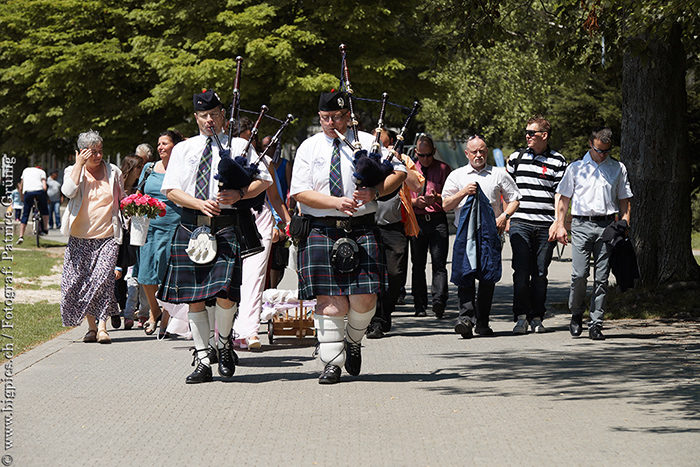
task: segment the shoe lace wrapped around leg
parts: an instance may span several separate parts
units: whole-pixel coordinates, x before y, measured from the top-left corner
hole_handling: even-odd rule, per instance
[[[346,350],[351,357],[357,358],[361,356],[361,344],[353,342],[349,340],[346,340]]]

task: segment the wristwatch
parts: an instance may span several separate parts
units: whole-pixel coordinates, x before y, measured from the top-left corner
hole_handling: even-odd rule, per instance
[[[506,213],[504,213],[507,221],[508,220],[509,220],[511,216],[510,214]]]
[[[375,200],[377,200],[379,198],[380,194],[380,192],[378,188],[374,187],[375,191],[374,201]]]

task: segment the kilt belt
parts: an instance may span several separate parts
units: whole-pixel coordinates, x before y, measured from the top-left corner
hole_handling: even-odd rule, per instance
[[[312,228],[325,227],[331,227],[348,231],[352,230],[353,227],[361,227],[359,226],[371,227],[375,225],[375,215],[373,213],[358,217],[347,216],[349,217],[316,217],[310,216]]]
[[[226,227],[239,224],[239,212],[235,209],[223,209],[220,215],[211,217],[201,214],[201,211],[194,210],[189,208],[184,208],[182,213],[181,220],[182,223],[196,225],[197,227],[202,226],[209,226],[214,233],[223,228]]]

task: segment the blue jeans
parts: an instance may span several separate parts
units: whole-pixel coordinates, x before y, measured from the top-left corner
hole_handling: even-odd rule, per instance
[[[603,320],[610,268],[609,258],[613,248],[602,240],[603,231],[612,221],[608,220],[600,221],[583,220],[574,218],[572,222],[572,279],[569,300],[569,307],[573,315],[582,315],[585,310],[585,295],[590,266],[589,258],[593,255],[594,273],[594,282],[589,311],[590,315],[590,325],[602,325]]]
[[[60,205],[61,205],[60,201],[49,201],[49,228],[54,228],[54,223],[56,227],[59,230],[61,226],[60,209]],[[55,223],[54,221],[55,218]]]
[[[519,315],[527,315],[527,320],[531,322],[534,317],[544,320],[548,281],[547,276],[556,242],[548,242],[549,227],[539,226],[531,224],[512,220],[509,235],[512,251],[513,282],[514,286],[513,305],[514,322]]]

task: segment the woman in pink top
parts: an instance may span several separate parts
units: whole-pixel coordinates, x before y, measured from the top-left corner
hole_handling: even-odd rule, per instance
[[[64,268],[61,283],[61,315],[64,326],[77,326],[87,317],[88,331],[83,340],[87,342],[111,343],[111,339],[106,330],[106,322],[109,317],[119,313],[115,295],[115,267],[121,235],[121,226],[118,219],[119,203],[124,196],[122,174],[119,168],[102,160],[103,140],[97,132],[91,130],[79,135],[77,143],[76,163],[65,170],[62,192],[70,200],[62,220],[61,232],[69,238],[65,253]]]

